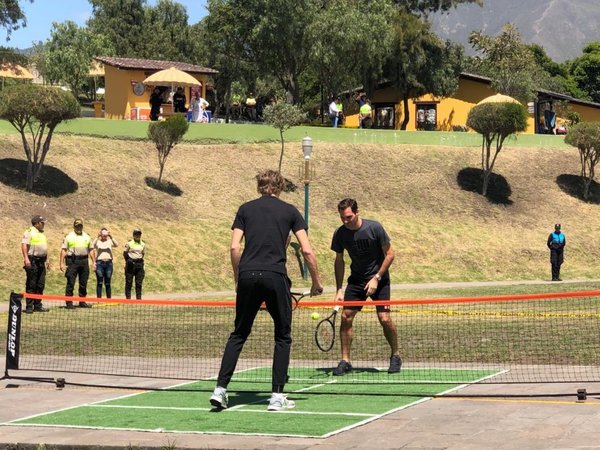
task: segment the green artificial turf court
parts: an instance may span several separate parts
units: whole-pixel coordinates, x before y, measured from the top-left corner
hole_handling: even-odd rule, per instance
[[[223,411],[212,408],[208,401],[215,383],[211,380],[200,381],[173,387],[169,390],[140,393],[11,421],[10,425],[49,426],[165,432],[264,435],[324,438],[375,420],[381,417],[426,400],[431,397],[457,389],[462,384],[454,382],[440,382],[440,374],[445,374],[449,380],[467,379],[472,382],[493,376],[499,372],[490,370],[419,369],[404,368],[400,374],[389,375],[389,383],[367,384],[361,370],[345,375],[342,380],[332,376],[324,377],[322,372],[313,374],[324,382],[317,384],[309,380],[303,381],[295,375],[307,376],[307,369],[290,370],[290,381],[286,386],[288,397],[296,402],[296,409],[272,413],[266,410],[270,394],[270,383],[245,382],[243,377],[253,377],[252,371],[237,372],[229,387],[229,408]],[[423,380],[423,383],[403,383],[402,379]],[[256,368],[261,371],[270,369]]]

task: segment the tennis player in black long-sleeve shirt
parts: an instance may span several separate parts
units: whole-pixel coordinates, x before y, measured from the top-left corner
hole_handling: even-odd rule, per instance
[[[278,171],[266,170],[257,174],[257,189],[261,197],[241,205],[232,226],[231,259],[236,287],[236,314],[234,328],[225,347],[216,387],[209,403],[218,408],[227,408],[228,400],[227,389],[243,347],[252,329],[253,323],[263,300],[274,323],[274,351],[272,373],[272,395],[269,402],[268,411],[278,411],[292,408],[296,405],[283,394],[287,376],[292,338],[291,333],[292,312],[290,288],[291,284],[286,272],[286,248],[290,231],[294,233],[299,243],[312,279],[311,296],[320,295],[323,290],[318,271],[316,259],[307,236],[307,225],[297,209],[278,198],[284,187],[284,179]],[[243,239],[245,243],[243,253],[241,249]]]

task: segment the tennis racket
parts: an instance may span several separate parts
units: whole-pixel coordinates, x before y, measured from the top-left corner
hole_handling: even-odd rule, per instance
[[[309,296],[311,292],[309,291],[305,291],[303,292],[290,292],[291,296],[292,299],[294,303],[292,305],[292,310],[296,310],[297,306],[298,307],[299,303],[304,297]]]
[[[332,313],[326,318],[321,320],[317,325],[315,332],[315,341],[317,346],[321,351],[326,352],[330,351],[334,347],[336,332],[336,318],[340,307],[339,305],[334,307]]]

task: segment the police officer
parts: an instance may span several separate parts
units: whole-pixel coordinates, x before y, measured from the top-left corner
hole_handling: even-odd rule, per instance
[[[32,226],[25,231],[21,243],[21,247],[24,263],[24,269],[26,273],[26,293],[43,294],[45,286],[46,269],[49,268],[49,262],[47,254],[47,240],[44,229],[46,219],[39,215],[34,215],[31,220]],[[49,310],[44,308],[40,299],[31,299],[27,298],[25,311],[28,315],[34,312],[46,312]]]
[[[79,285],[79,297],[87,297],[87,284],[89,276],[89,267],[88,258],[92,258],[92,263],[95,263],[95,258],[93,250],[93,243],[91,237],[83,231],[83,221],[80,219],[76,219],[73,224],[73,231],[67,234],[64,239],[61,247],[60,260],[60,270],[64,272],[67,280],[65,296],[72,298],[76,279],[78,277]],[[86,308],[91,308],[91,305],[83,301],[79,301],[79,307]],[[66,304],[67,309],[74,309],[73,301],[67,301]],[[64,269],[66,263],[66,272]]]
[[[555,230],[548,236],[547,245],[550,250],[550,258],[552,270],[552,281],[563,281],[560,277],[560,269],[564,259],[563,250],[566,244],[566,237],[561,231],[561,224],[555,224]]]
[[[359,107],[359,114],[360,128],[371,128],[372,124],[372,108],[369,100],[367,100]]]
[[[144,264],[145,248],[146,244],[141,239],[142,231],[136,227],[132,232],[133,239],[126,243],[123,254],[126,263],[125,268],[125,297],[130,300],[131,296],[131,292],[134,279],[135,277],[135,285],[136,299],[142,299],[142,286],[145,275]]]

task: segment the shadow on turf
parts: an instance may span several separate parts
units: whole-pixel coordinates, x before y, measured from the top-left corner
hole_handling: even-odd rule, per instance
[[[569,174],[561,174],[556,179],[556,183],[563,192],[570,196],[591,204],[600,204],[600,184],[593,180],[590,185],[588,199],[583,199],[583,188],[584,182],[581,176]]]
[[[183,191],[175,184],[167,181],[162,181],[159,183],[157,178],[153,177],[145,177],[145,181],[148,186],[154,189],[165,193],[169,195],[177,197],[183,195]]]
[[[487,192],[485,198],[491,203],[505,205],[510,205],[514,203],[510,198],[512,191],[510,185],[504,177],[493,172],[490,176]],[[467,167],[459,171],[457,177],[457,183],[462,190],[473,192],[482,193],[483,181],[483,169]]]
[[[263,404],[266,406],[268,404],[271,394],[262,392],[240,391],[236,391],[236,396],[230,396],[230,400],[228,406],[230,408],[239,404],[245,405],[254,404],[259,405]],[[213,407],[209,412],[221,412],[226,410],[218,407]]]
[[[41,196],[50,197],[59,197],[76,192],[78,189],[78,183],[60,170],[52,166],[44,165],[42,169],[40,177],[33,187],[33,193]],[[0,160],[0,183],[19,190],[26,191],[27,165],[27,161],[9,158]]]

